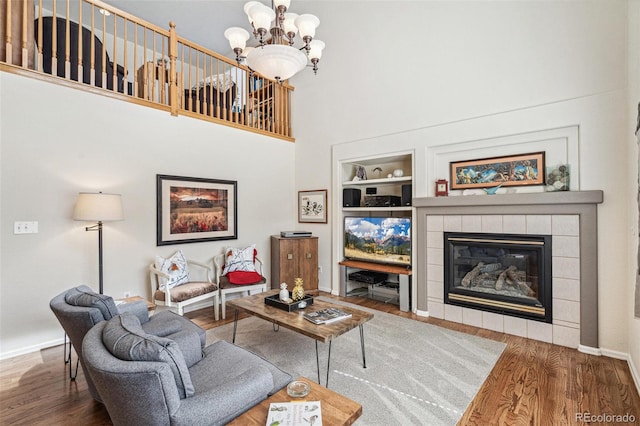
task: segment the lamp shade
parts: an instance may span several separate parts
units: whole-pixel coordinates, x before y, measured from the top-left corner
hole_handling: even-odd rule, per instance
[[[314,40],[310,42],[310,48],[309,55],[308,55],[310,59],[320,59],[322,55],[322,52],[325,46],[325,43],[319,40]]]
[[[299,33],[302,38],[307,37],[313,38],[315,35],[315,29],[319,26],[320,22],[316,16],[309,14],[304,14],[297,17],[294,24],[298,27]]]
[[[124,220],[121,196],[120,194],[90,193],[80,192],[75,207],[73,216],[73,220],[97,222],[114,221]]]
[[[224,32],[224,36],[226,37],[229,42],[232,49],[234,50],[238,48],[241,50],[244,50],[246,46],[246,41],[249,39],[250,35],[245,29],[238,27],[231,27]]]
[[[246,57],[247,65],[269,79],[283,80],[287,80],[305,67],[307,63],[307,55],[296,48],[285,45],[279,45],[275,44],[253,49]]]

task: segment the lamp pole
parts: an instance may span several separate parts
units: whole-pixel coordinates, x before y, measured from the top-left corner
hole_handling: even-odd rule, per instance
[[[86,231],[98,231],[98,242],[99,248],[98,246],[99,268],[99,293],[103,295],[103,236],[102,232],[103,228],[103,222],[98,220],[98,224],[85,228]]]

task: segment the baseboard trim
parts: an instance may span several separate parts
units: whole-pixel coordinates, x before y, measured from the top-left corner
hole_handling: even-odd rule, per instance
[[[628,355],[627,358],[627,362],[637,391],[639,395],[640,393],[640,376],[639,372],[634,364],[630,355]]]
[[[416,310],[415,313],[418,316],[425,317],[429,317],[429,311]]]
[[[600,349],[601,353],[601,355],[606,356],[612,358],[623,360],[629,360],[629,354],[625,352],[616,351],[604,348],[605,349]]]
[[[603,354],[600,348],[596,348],[583,345],[579,344],[577,349],[579,352],[591,355],[599,356],[603,355]]]
[[[30,346],[25,347],[15,350],[7,352],[0,353],[0,360],[3,360],[11,358],[22,355],[30,354],[41,350],[60,345],[64,344],[64,338],[62,339],[56,339]]]

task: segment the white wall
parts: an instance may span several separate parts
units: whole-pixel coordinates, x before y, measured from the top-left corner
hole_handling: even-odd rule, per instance
[[[295,117],[297,175],[296,188],[334,188],[328,164],[336,164],[333,155],[367,155],[416,148],[416,195],[427,195],[433,184],[428,167],[428,148],[571,126],[579,127],[580,190],[604,189],[605,201],[599,208],[600,347],[606,355],[626,357],[633,342],[638,347],[637,326],[630,334],[631,315],[628,299],[631,285],[628,264],[632,259],[624,253],[630,238],[629,195],[635,180],[630,180],[627,110],[627,0],[606,1],[414,2],[314,2],[312,12],[324,18],[318,32],[327,44],[317,77],[307,74],[294,78],[296,110],[306,112]],[[317,229],[321,241],[332,241],[332,223]],[[321,252],[321,264],[336,267],[327,250]],[[323,279],[335,289],[337,273]],[[348,23],[357,15],[357,25]],[[314,164],[315,174],[306,172]],[[334,201],[341,199],[339,194],[332,194]]]
[[[180,247],[190,259],[207,262],[225,246],[242,246],[257,242],[259,253],[269,262],[269,236],[292,227],[294,203],[294,154],[295,144],[185,117],[171,117],[169,113],[7,73],[0,73],[0,204],[0,358],[62,341],[63,333],[47,304],[52,297],[68,288],[83,283],[98,289],[97,234],[83,231],[87,224],[71,220],[78,191],[99,191],[122,193],[125,221],[106,223],[104,233],[104,292],[119,298],[126,291],[149,298],[150,290],[146,268],[156,254],[169,255]],[[156,247],[156,177],[157,173],[238,181],[238,240],[198,243]],[[13,235],[13,222],[26,220],[39,222],[39,234]]]
[[[640,318],[635,318],[633,304],[636,300],[634,281],[639,267],[637,263],[638,255],[638,201],[637,197],[638,191],[638,180],[640,165],[640,158],[638,154],[638,142],[640,142],[640,131],[637,136],[633,134],[637,124],[638,105],[640,99],[640,0],[634,0],[629,3],[628,22],[628,50],[629,54],[628,63],[628,80],[629,88],[627,138],[629,142],[629,175],[628,179],[631,184],[629,190],[629,205],[627,209],[630,213],[630,243],[628,251],[628,258],[629,266],[628,270],[629,284],[630,317],[629,340],[630,364],[633,370],[636,381],[636,386],[640,388]]]

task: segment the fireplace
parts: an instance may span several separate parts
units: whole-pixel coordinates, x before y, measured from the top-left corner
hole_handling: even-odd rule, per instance
[[[551,268],[552,260],[550,235],[532,235],[444,232],[444,289],[445,303],[455,305],[550,323],[552,322],[551,289],[552,279]]]

